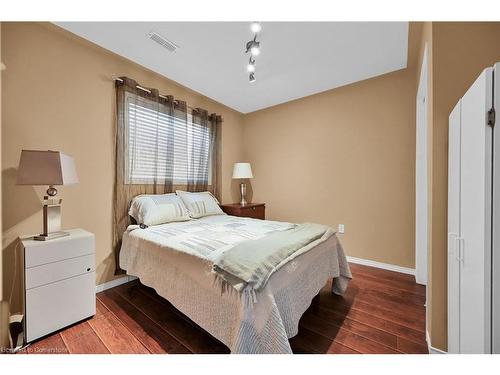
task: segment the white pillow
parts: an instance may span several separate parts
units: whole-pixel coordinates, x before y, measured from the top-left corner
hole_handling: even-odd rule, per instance
[[[137,222],[139,224],[144,224],[148,226],[162,224],[170,222],[190,220],[189,212],[181,199],[174,193],[168,194],[146,195],[136,196],[133,200],[129,210],[129,215],[133,217]]]
[[[177,190],[176,192],[180,197],[188,209],[189,213],[192,218],[200,218],[205,216],[225,214],[219,206],[219,203],[215,197],[209,192],[196,192],[196,193]]]

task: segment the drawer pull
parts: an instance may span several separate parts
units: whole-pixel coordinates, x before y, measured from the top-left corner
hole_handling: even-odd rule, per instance
[[[252,207],[253,210],[257,209],[255,208],[257,207]]]
[[[89,272],[91,269],[92,268],[87,268],[87,272]]]

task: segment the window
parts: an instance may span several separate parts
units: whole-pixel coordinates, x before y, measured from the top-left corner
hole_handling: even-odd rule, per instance
[[[199,181],[206,181],[210,186],[211,180],[210,140],[211,140],[210,128],[193,123],[192,115],[188,113],[187,120],[168,115],[163,105],[153,104],[146,100],[130,94],[126,99],[125,140],[125,184],[146,184],[163,183],[171,179],[174,185],[187,185],[188,179]]]

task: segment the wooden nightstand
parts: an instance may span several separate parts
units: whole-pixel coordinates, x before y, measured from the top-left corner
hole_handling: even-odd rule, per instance
[[[221,209],[227,214],[229,215],[243,217],[247,217],[265,220],[265,203],[249,203],[243,206],[238,203],[234,204],[227,204],[221,205]]]
[[[71,235],[47,241],[36,241],[30,238],[22,239],[24,262],[24,316],[25,320],[24,329],[25,342],[29,342],[84,319],[95,315],[95,239],[93,234],[81,229],[67,230]]]

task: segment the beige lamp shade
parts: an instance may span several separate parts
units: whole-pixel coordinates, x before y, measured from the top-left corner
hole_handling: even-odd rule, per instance
[[[250,163],[235,163],[233,169],[233,173],[232,178],[234,179],[253,178],[252,170],[251,167]]]
[[[17,176],[17,185],[67,185],[79,183],[73,158],[72,157],[58,151],[22,150]]]

